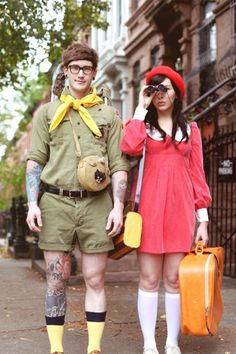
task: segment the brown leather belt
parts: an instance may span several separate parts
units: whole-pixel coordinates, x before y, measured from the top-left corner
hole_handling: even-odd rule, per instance
[[[91,193],[87,191],[83,190],[67,190],[59,188],[54,187],[54,186],[47,185],[46,184],[45,189],[46,192],[54,194],[71,198],[78,198],[80,199],[85,198],[89,196],[95,195],[98,193]]]

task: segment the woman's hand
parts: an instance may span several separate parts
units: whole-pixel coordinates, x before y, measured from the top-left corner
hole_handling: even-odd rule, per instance
[[[195,244],[197,244],[201,239],[203,242],[203,246],[207,246],[208,242],[208,222],[200,222],[197,228],[195,240]]]
[[[153,93],[149,95],[145,91],[148,87],[150,85],[145,85],[147,86],[143,86],[139,94],[139,106],[145,109],[147,109],[156,93],[156,92]]]

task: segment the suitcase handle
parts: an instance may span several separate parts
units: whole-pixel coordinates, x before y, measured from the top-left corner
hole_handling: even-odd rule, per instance
[[[195,251],[196,255],[202,255],[204,251],[203,241],[198,241],[197,246],[196,244]]]

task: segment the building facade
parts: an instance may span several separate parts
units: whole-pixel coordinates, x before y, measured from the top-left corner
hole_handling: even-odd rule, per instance
[[[124,120],[127,116],[128,108],[128,68],[127,59],[124,51],[124,47],[127,40],[127,29],[126,25],[129,15],[129,3],[125,0],[111,0],[111,10],[106,14],[109,25],[106,31],[100,29],[92,28],[91,35],[91,46],[96,49],[99,55],[99,63],[98,70],[94,84],[98,89],[98,90],[104,86],[108,86],[111,92],[111,97],[113,105],[119,110]]]
[[[168,65],[180,72],[184,77],[187,88],[187,92],[185,105],[189,104],[218,84],[231,76],[236,64],[236,0],[170,0],[166,1],[162,0],[130,0],[130,16],[127,22],[128,34],[128,41],[125,47],[125,52],[128,60],[129,74],[128,84],[129,88],[129,114],[132,114],[137,102],[137,93],[141,84],[144,84],[145,73],[152,67],[159,64]],[[235,105],[232,106],[232,116],[228,114],[226,119],[222,116],[221,124],[227,124],[235,119]],[[220,94],[224,95],[229,88],[225,86]]]

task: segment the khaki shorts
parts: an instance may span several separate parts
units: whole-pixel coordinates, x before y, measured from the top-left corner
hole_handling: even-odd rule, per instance
[[[44,250],[63,251],[73,251],[77,239],[82,253],[99,253],[108,251],[114,248],[112,240],[108,238],[107,233],[105,229],[109,213],[112,208],[112,201],[108,191],[102,191],[95,195],[80,199],[74,199],[49,193],[44,193],[39,204],[41,210],[43,227],[39,235],[39,247]]]

